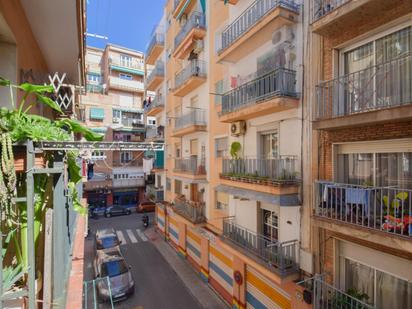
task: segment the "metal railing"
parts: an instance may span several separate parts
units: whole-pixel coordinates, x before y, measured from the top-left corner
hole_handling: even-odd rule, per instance
[[[176,119],[175,120],[175,130],[181,129],[192,125],[206,125],[206,111],[204,110],[196,109],[192,109],[190,112]]]
[[[207,73],[207,65],[205,61],[197,60],[191,60],[188,65],[187,65],[180,71],[176,74],[175,79],[175,89],[179,88],[182,85],[190,78],[193,77],[206,77]]]
[[[195,11],[188,18],[185,24],[184,24],[179,32],[175,38],[174,43],[174,47],[175,49],[179,46],[190,31],[196,28],[201,29],[205,29],[206,27],[205,16],[203,13]]]
[[[376,65],[360,71],[344,75],[332,80],[320,83],[316,88],[316,101],[315,120],[319,120],[345,116],[360,113],[403,105],[412,104],[412,53],[408,54],[384,63]]]
[[[174,171],[179,172],[189,173],[195,175],[205,175],[206,173],[205,166],[199,163],[197,156],[192,156],[194,157],[186,158],[175,158],[175,160]]]
[[[112,66],[122,67],[136,70],[145,72],[144,71],[144,64],[134,59],[131,61],[123,61],[119,58],[112,58],[109,60],[109,64]]]
[[[230,46],[238,39],[242,36],[267,15],[279,7],[285,8],[297,13],[299,12],[299,5],[292,0],[257,0],[250,5],[245,11],[223,30],[220,36],[218,51],[220,53]]]
[[[104,93],[104,89],[102,85],[90,84],[89,82],[86,86],[86,91],[89,93],[97,93],[102,94]]]
[[[386,233],[408,237],[412,237],[412,190],[393,187],[373,187],[321,181],[315,182],[315,215],[321,217],[335,220],[371,229],[382,231]]]
[[[298,249],[298,240],[294,240],[282,242],[272,240],[265,236],[253,232],[235,223],[234,219],[223,219],[223,238],[231,241],[253,255],[264,261],[271,268],[282,274],[290,273],[298,270],[297,255]]]
[[[147,78],[146,83],[148,85],[153,81],[155,77],[164,77],[165,73],[165,69],[163,61],[157,61],[155,66]]]
[[[273,181],[294,181],[298,180],[299,168],[298,160],[296,156],[281,156],[273,158],[251,158],[229,159],[223,159],[222,166],[222,174],[228,176],[237,177],[241,178],[242,177],[259,180],[266,179]]]
[[[121,117],[120,120],[121,124],[126,127],[139,127],[143,128],[144,126],[145,125],[143,120],[132,118],[125,118]]]
[[[311,22],[313,23],[324,16],[330,13],[339,7],[351,1],[352,0],[312,0],[312,6],[311,10],[312,10]]]
[[[159,202],[164,200],[164,189],[163,187],[159,188],[157,188],[154,186],[146,186],[146,195],[149,199],[153,199],[155,202]]]
[[[203,202],[197,202],[189,201],[184,199],[176,198],[173,205],[172,206],[174,211],[185,218],[190,221],[194,224],[197,224],[206,222],[206,219],[204,214],[205,208],[205,203]]]
[[[147,126],[146,129],[146,138],[149,139],[156,139],[154,138],[163,139],[164,137],[164,128],[163,126],[159,126],[154,125],[150,126]]]
[[[283,68],[279,68],[272,71],[242,85],[224,94],[222,98],[222,114],[230,113],[247,106],[251,104],[255,104],[261,101],[277,96],[288,96],[295,97],[297,96],[296,89],[296,73],[295,71]]]
[[[165,41],[165,37],[163,33],[155,32],[152,37],[147,49],[146,54],[147,55],[149,55],[150,54],[152,50],[155,45],[159,45],[164,46]]]
[[[340,290],[328,283],[320,275],[316,275],[313,279],[313,304],[315,309],[333,309],[337,308],[348,309],[374,309],[375,306],[364,302]]]
[[[123,89],[135,91],[144,91],[144,83],[140,81],[132,80],[128,80],[113,76],[109,76],[109,83],[110,87]]]
[[[165,101],[163,96],[161,95],[156,95],[152,102],[147,106],[145,108],[145,112],[147,113],[153,109],[159,107],[164,107],[164,101]]]

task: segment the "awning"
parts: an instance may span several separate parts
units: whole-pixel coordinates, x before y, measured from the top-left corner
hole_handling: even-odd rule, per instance
[[[100,120],[104,120],[104,109],[102,108],[90,108],[90,119]]]
[[[107,132],[107,127],[93,127],[91,128],[90,128],[93,132],[98,133],[103,133]]]
[[[182,8],[179,12],[176,18],[177,20],[181,18],[182,15],[192,0],[185,0],[185,2]]]
[[[228,194],[248,199],[258,201],[265,202],[276,205],[281,206],[299,206],[299,200],[297,194],[288,194],[278,195],[266,193],[245,189],[238,188],[226,185],[219,185],[215,187],[216,191],[220,192],[224,192]]]
[[[189,177],[187,178],[179,176],[174,176],[174,180],[175,179],[179,180],[185,183],[196,184],[208,183],[207,179],[193,179]]]
[[[111,69],[122,72],[127,73],[129,73],[144,76],[144,71],[136,69],[123,67],[121,66],[111,65]]]

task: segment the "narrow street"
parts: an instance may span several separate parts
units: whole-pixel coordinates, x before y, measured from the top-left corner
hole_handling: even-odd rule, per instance
[[[115,308],[158,309],[162,308],[173,309],[190,309],[205,308],[191,293],[184,283],[161,253],[153,243],[149,234],[154,234],[153,228],[149,228],[150,233],[145,233],[141,220],[141,214],[132,213],[131,215],[108,218],[90,219],[89,223],[90,229],[90,234],[85,243],[85,281],[90,281],[94,279],[93,264],[93,260],[95,252],[94,245],[94,234],[97,229],[102,228],[113,227],[122,241],[121,249],[126,261],[131,267],[135,283],[135,292],[133,296],[124,301],[115,303]],[[87,287],[87,307],[84,303],[84,308],[94,308],[92,283]],[[110,304],[104,304],[98,303],[97,308],[110,308]],[[150,223],[153,224],[153,216],[150,214]],[[203,288],[208,289],[206,285]],[[175,255],[175,252],[170,253]]]

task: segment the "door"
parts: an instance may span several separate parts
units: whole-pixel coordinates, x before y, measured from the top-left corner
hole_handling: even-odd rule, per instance
[[[190,200],[194,202],[199,202],[198,185],[199,184],[190,184]]]

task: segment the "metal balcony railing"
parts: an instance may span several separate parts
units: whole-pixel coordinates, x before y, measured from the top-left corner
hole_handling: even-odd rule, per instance
[[[152,102],[148,105],[145,108],[145,112],[147,113],[153,109],[159,107],[164,107],[164,97],[161,95],[156,95]]]
[[[279,68],[272,71],[246,83],[224,94],[222,98],[222,114],[230,113],[247,106],[276,96],[288,96],[295,97],[297,96],[296,89],[296,73],[295,71],[283,68]]]
[[[314,118],[318,120],[328,119],[398,106],[412,104],[412,52],[403,56],[381,64],[375,65],[360,71],[344,75],[332,80],[320,83],[316,88],[316,106]]]
[[[268,158],[251,158],[229,159],[223,159],[222,170],[222,174],[226,176],[259,180],[266,180],[282,182],[292,182],[298,180],[299,168],[298,160],[296,156],[278,156],[280,157]]]
[[[149,75],[148,75],[146,83],[148,85],[153,81],[155,77],[164,77],[165,73],[165,70],[163,61],[157,61],[155,66]]]
[[[312,23],[316,21],[326,15],[330,13],[339,7],[351,1],[352,0],[312,0],[311,17],[311,21]]]
[[[344,309],[374,309],[375,306],[362,301],[340,290],[328,283],[320,275],[316,275],[313,279],[313,302],[314,308],[319,309],[346,308]]]
[[[233,219],[223,219],[223,232],[222,236],[223,238],[231,241],[253,255],[264,261],[269,267],[284,275],[298,270],[297,256],[299,247],[298,244],[298,240],[279,242],[272,240],[265,236],[253,232],[239,225],[237,225]]]
[[[175,158],[175,164],[174,171],[179,172],[189,173],[193,175],[205,175],[206,173],[205,167],[204,164],[199,163],[197,156],[194,156],[190,158]]]
[[[387,233],[412,238],[412,190],[393,187],[373,187],[347,184],[343,184],[331,182],[317,181],[315,184],[315,212],[316,216],[335,220],[367,228],[381,231]]]
[[[126,68],[133,69],[144,72],[144,64],[136,59],[134,59],[131,61],[126,61],[119,58],[113,58],[109,59],[109,64],[112,66],[122,67]]]
[[[147,126],[146,129],[146,137],[147,139],[160,138],[164,138],[164,127],[162,126],[157,126],[153,125],[151,126]]]
[[[182,116],[177,118],[175,121],[175,130],[181,129],[192,125],[206,125],[206,111],[204,110],[196,109],[192,109],[190,112]]]
[[[124,118],[122,117],[120,121],[122,125],[126,127],[130,127],[143,128],[144,126],[144,121],[139,119],[131,118]]]
[[[203,202],[197,202],[189,201],[183,198],[176,198],[173,205],[172,206],[174,211],[185,218],[190,221],[194,224],[197,224],[206,222],[206,219],[204,214],[205,208],[205,203]]]
[[[203,13],[195,11],[189,17],[175,38],[174,43],[174,47],[175,49],[181,44],[184,39],[189,33],[192,30],[196,28],[201,29],[205,29],[206,27],[205,16]]]
[[[89,93],[97,93],[102,94],[104,93],[104,89],[102,85],[97,85],[88,83],[86,86],[86,91]]]
[[[193,77],[206,77],[207,73],[207,65],[205,61],[197,60],[191,60],[188,65],[185,66],[181,71],[176,74],[175,79],[175,89],[179,88],[182,85],[190,78]]]
[[[234,42],[242,36],[267,15],[279,7],[285,8],[298,13],[299,11],[299,5],[292,0],[256,0],[237,18],[230,24],[224,29],[220,35],[218,50],[219,53],[231,46]]]
[[[150,186],[146,186],[146,196],[150,199],[154,200],[155,202],[159,202],[164,200],[164,188],[162,187],[158,188],[152,185]]]
[[[151,40],[147,48],[146,55],[148,55],[150,54],[152,50],[155,45],[159,45],[164,46],[165,41],[165,37],[163,33],[162,33],[157,32],[153,33]]]

